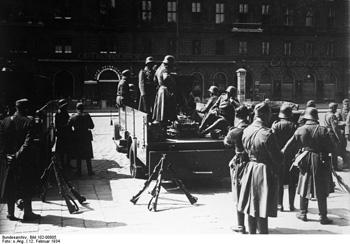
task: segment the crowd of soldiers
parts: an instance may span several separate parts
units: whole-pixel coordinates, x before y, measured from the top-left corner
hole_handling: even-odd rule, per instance
[[[38,155],[43,154],[42,148],[35,142],[38,138],[36,134],[35,125],[36,121],[30,114],[30,101],[27,99],[20,99],[15,102],[16,112],[0,121],[0,199],[6,201],[8,210],[7,219],[14,221],[19,220],[15,215],[15,204],[24,211],[22,222],[37,220],[41,216],[32,212],[32,197],[42,193],[43,182],[41,182],[40,178],[43,168],[38,159]],[[92,139],[91,129],[94,129],[94,124],[89,114],[84,111],[84,106],[81,102],[76,104],[76,113],[70,116],[67,111],[68,102],[62,98],[58,103],[58,109],[55,115],[55,128],[56,142],[55,147],[49,150],[55,153],[52,156],[59,158],[60,166],[63,170],[73,168],[70,164],[70,159],[76,159],[76,175],[81,177],[81,164],[82,160],[86,161],[89,176],[94,175],[91,163],[91,158],[93,158]]]
[[[343,157],[344,163],[349,168],[349,163],[346,151],[346,142],[349,138],[350,119],[349,110],[349,100],[344,98],[342,112],[337,114],[337,103],[330,103],[325,118],[325,126],[320,126],[318,112],[314,100],[309,101],[297,124],[292,119],[292,107],[287,103],[282,104],[277,120],[269,128],[269,123],[271,116],[271,110],[268,102],[258,103],[254,109],[254,121],[249,125],[249,111],[243,104],[236,108],[237,123],[229,132],[225,138],[224,143],[235,148],[236,154],[230,163],[232,184],[235,199],[237,215],[237,226],[234,230],[241,233],[246,233],[245,216],[248,215],[248,232],[254,235],[257,230],[262,234],[268,234],[268,217],[277,217],[277,210],[284,211],[283,200],[284,185],[288,183],[289,203],[290,212],[295,210],[294,201],[296,192],[300,197],[300,211],[296,217],[303,221],[307,221],[308,203],[311,198],[317,200],[321,224],[330,224],[334,222],[327,217],[327,196],[334,191],[334,183],[332,179],[332,171],[338,167],[338,155]],[[341,118],[347,117],[346,122]]]

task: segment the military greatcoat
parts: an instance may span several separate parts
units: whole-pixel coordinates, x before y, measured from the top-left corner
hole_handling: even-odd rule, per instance
[[[36,190],[39,180],[37,164],[34,159],[33,130],[34,122],[32,118],[21,115],[16,112],[13,116],[5,118],[0,125],[0,150],[2,159],[1,163],[7,165],[0,167],[5,170],[2,174],[1,183],[1,198],[6,198],[10,197],[15,198],[23,198],[32,197]],[[7,155],[14,155],[15,161],[10,165],[3,159]]]
[[[93,139],[91,131],[94,127],[94,124],[89,114],[84,112],[78,112],[78,113],[74,115],[70,118],[68,122],[68,126],[73,129],[73,141],[74,143],[73,150],[72,154],[73,158],[80,159],[89,159],[93,158],[93,153],[92,144],[91,142]]]
[[[139,110],[149,113],[151,112],[151,108],[153,108],[156,91],[156,84],[154,81],[155,70],[149,68],[146,66],[145,68],[140,70],[139,75],[139,87],[140,93]]]
[[[334,151],[335,148],[331,141],[329,133],[325,127],[319,125],[318,122],[308,120],[304,125],[298,128],[291,139],[290,139],[282,150],[286,156],[293,155],[300,149],[307,152],[307,153],[300,163],[299,166],[300,171],[297,192],[302,197],[310,199],[315,197],[320,199],[328,196],[330,189],[331,176],[330,159],[328,154]]]
[[[72,131],[70,127],[68,126],[68,122],[70,117],[67,111],[59,110],[58,111],[55,116],[55,124],[57,140],[56,141],[56,152],[59,153],[70,153],[71,149],[72,139]]]
[[[117,88],[117,92],[116,103],[118,107],[123,107],[129,103],[130,97],[129,85],[125,77],[123,77],[119,82]]]
[[[161,122],[169,120],[172,121],[176,120],[177,113],[176,92],[176,84],[175,75],[170,73],[172,72],[162,65],[157,69],[155,76],[155,82],[157,82],[159,86],[155,99],[153,111],[153,120]]]
[[[235,148],[235,155],[232,159],[229,164],[231,176],[232,190],[234,198],[236,205],[238,202],[241,186],[241,179],[246,165],[248,161],[248,156],[243,147],[242,140],[243,130],[248,126],[248,122],[242,120],[233,128],[229,131],[224,140],[224,145]]]
[[[249,160],[242,177],[240,196],[238,204],[238,211],[243,212],[250,215],[250,216],[264,218],[277,216],[278,186],[278,181],[277,176],[280,165],[283,160],[283,156],[280,151],[275,136],[269,128],[265,126],[263,122],[258,118],[244,130],[242,140],[244,148],[248,154]]]

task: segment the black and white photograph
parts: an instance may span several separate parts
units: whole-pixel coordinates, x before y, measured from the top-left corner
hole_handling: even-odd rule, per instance
[[[343,236],[350,233],[350,0],[0,0],[0,243],[49,243],[144,242],[151,236],[150,242],[204,242],[245,240],[257,233],[279,238],[321,235]],[[190,236],[182,241],[173,241],[180,236]]]

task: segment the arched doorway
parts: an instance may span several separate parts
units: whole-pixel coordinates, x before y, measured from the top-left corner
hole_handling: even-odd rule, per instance
[[[219,72],[214,75],[214,79],[213,83],[218,87],[220,92],[224,92],[226,90],[227,84],[227,78],[225,74],[226,73]]]
[[[101,99],[101,107],[108,106],[110,107],[115,106],[115,102],[117,85],[120,79],[121,79],[121,75],[120,73],[115,67],[111,66],[105,66],[98,70],[95,76],[99,87]]]
[[[195,79],[193,87],[193,91],[195,98],[199,98],[199,100],[203,101],[204,97],[207,97],[208,95],[206,91],[205,93],[205,88],[203,75],[199,72],[195,72],[191,74],[195,77]]]
[[[72,98],[74,95],[74,84],[75,80],[73,74],[67,71],[58,71],[54,76],[54,88],[53,86],[54,92],[54,97],[57,98]]]

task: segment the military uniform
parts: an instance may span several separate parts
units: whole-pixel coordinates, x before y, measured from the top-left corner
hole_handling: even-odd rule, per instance
[[[327,197],[330,191],[331,174],[330,161],[328,154],[334,150],[334,146],[330,138],[327,128],[320,126],[316,120],[307,120],[305,124],[297,129],[292,138],[290,139],[282,150],[287,157],[295,154],[299,150],[306,151],[306,155],[302,159],[299,164],[300,174],[297,188],[297,192],[300,196],[300,207],[301,213],[298,217],[305,221],[307,220],[306,216],[308,209],[308,199],[317,197],[320,217],[321,215],[321,220],[327,220]],[[315,111],[317,117],[317,110],[313,108]]]
[[[123,76],[121,80],[119,82],[117,88],[117,92],[116,103],[118,107],[123,107],[127,105],[129,105],[129,100],[130,96],[129,85],[126,77]]]
[[[153,120],[160,122],[175,121],[177,117],[177,113],[176,90],[176,84],[175,75],[171,73],[173,71],[162,64],[157,70],[155,76],[155,82],[158,83],[159,87],[155,98],[153,112],[153,117],[152,115]]]
[[[294,209],[294,199],[296,190],[296,186],[298,174],[298,171],[295,169],[289,171],[293,158],[289,157],[284,159],[284,163],[280,169],[279,178],[279,208],[283,211],[283,202],[284,184],[288,184],[289,188],[289,202],[290,210],[293,211]],[[294,133],[297,128],[296,124],[285,118],[281,118],[279,121],[275,121],[272,126],[272,130],[275,135],[280,149],[282,149],[288,140],[292,137]]]
[[[248,215],[250,233],[255,233],[257,226],[261,234],[268,234],[268,217],[277,217],[277,188],[278,179],[277,177],[280,166],[283,160],[283,157],[279,149],[275,136],[269,128],[265,126],[266,122],[257,117],[252,124],[247,127],[243,133],[242,140],[245,151],[248,153],[249,161],[245,169],[241,182],[242,185],[238,205],[238,210]],[[262,103],[257,105],[255,108],[256,117],[259,110],[267,110],[268,105]]]
[[[70,118],[68,122],[68,126],[73,129],[73,134],[74,146],[72,156],[73,158],[77,159],[77,174],[80,175],[81,173],[81,160],[86,160],[88,172],[89,176],[93,174],[91,163],[91,158],[93,158],[93,154],[92,141],[93,140],[91,131],[94,127],[94,124],[89,114],[82,111],[83,110],[78,110],[77,114],[75,114]],[[77,108],[80,107],[78,103]]]
[[[206,104],[200,111],[200,112],[205,114],[209,112],[209,111],[213,106],[215,104],[219,97],[216,95],[212,95],[208,100]]]
[[[244,217],[244,213],[237,211],[237,206],[240,194],[241,184],[241,179],[246,165],[248,161],[248,156],[243,147],[242,140],[243,131],[248,125],[248,121],[241,120],[236,126],[230,130],[224,140],[224,144],[231,147],[235,148],[235,155],[229,164],[230,172],[231,175],[232,191],[236,208],[238,221],[238,228],[240,232],[245,232]]]
[[[140,70],[139,75],[139,86],[140,94],[139,107],[138,109],[149,114],[151,113],[151,109],[153,108],[156,91],[156,84],[154,81],[155,70],[151,69],[150,68],[146,66],[145,68]]]
[[[41,216],[32,213],[31,198],[36,192],[39,182],[39,174],[37,165],[34,159],[34,154],[33,133],[34,123],[33,119],[22,114],[17,111],[14,115],[4,119],[0,126],[0,150],[2,159],[2,163],[6,164],[3,175],[1,187],[1,198],[5,198],[7,200],[9,217],[10,220],[14,220],[14,207],[16,199],[23,199],[24,205],[24,214],[23,219],[26,220],[36,219]],[[4,160],[5,155],[12,155],[13,160]],[[20,104],[22,100],[15,102],[17,107],[17,102]]]

